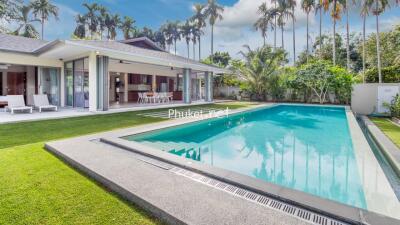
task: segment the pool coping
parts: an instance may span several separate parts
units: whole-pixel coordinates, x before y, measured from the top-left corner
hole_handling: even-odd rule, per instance
[[[371,136],[379,147],[379,148],[389,162],[393,169],[400,178],[400,148],[397,147],[372,121],[366,116],[360,116],[361,119]]]
[[[234,172],[186,159],[179,158],[179,157],[156,149],[123,139],[121,137],[167,128],[200,121],[205,119],[184,119],[180,120],[174,120],[167,123],[163,122],[153,125],[148,125],[108,132],[91,136],[84,141],[89,141],[93,139],[99,139],[104,142],[123,149],[165,162],[194,172],[199,173],[224,182],[235,185],[248,190],[277,199],[290,204],[346,222],[356,224],[399,224],[399,220],[373,212],[353,207],[330,200],[321,198],[307,193],[284,187],[263,181]],[[302,104],[274,104],[267,106],[260,106],[240,110],[236,110],[231,114],[236,114],[242,112],[256,110],[262,107],[273,107],[279,105],[300,105],[305,106]],[[46,144],[46,148],[51,149],[51,144]],[[339,107],[337,106],[327,106],[330,107]]]

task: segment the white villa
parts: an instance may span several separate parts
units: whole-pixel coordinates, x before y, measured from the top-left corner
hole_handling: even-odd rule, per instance
[[[139,38],[122,41],[78,40],[56,40],[51,42],[4,34],[0,34],[0,96],[11,95],[23,95],[27,105],[33,105],[33,94],[46,94],[51,104],[62,107],[85,108],[91,111],[105,111],[122,105],[131,106],[137,104],[139,94],[143,92],[166,92],[173,93],[173,102],[177,102],[190,104],[195,101],[204,101],[209,102],[213,101],[212,75],[223,74],[226,70],[203,64],[197,61],[174,55],[166,52],[149,39],[145,38]]]

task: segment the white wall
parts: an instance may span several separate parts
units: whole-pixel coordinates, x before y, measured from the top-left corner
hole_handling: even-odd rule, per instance
[[[400,87],[400,83],[384,83],[380,84],[376,83],[367,83],[365,84],[357,84],[353,85],[353,89],[351,101],[351,107],[354,112],[359,114],[366,115],[377,112],[378,96],[378,86],[391,86],[396,85]]]

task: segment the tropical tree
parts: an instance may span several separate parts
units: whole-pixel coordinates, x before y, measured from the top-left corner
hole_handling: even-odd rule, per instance
[[[329,9],[329,4],[332,4],[331,16],[333,20],[333,54],[332,58],[333,60],[333,64],[336,65],[336,26],[337,20],[340,20],[344,1],[347,1],[345,0],[322,0],[324,1],[323,3],[325,8],[328,7]]]
[[[362,72],[363,76],[363,81],[365,84],[365,79],[366,61],[365,51],[366,33],[366,19],[369,14],[369,3],[371,3],[367,0],[362,0],[361,5],[361,17],[363,18],[363,22],[362,41],[362,64],[363,68]]]
[[[45,21],[48,21],[51,16],[54,16],[58,21],[58,17],[59,11],[58,7],[50,2],[50,0],[35,0],[30,3],[30,8],[31,6],[33,10],[32,12],[35,17],[36,18],[40,20],[41,24],[41,38],[44,39],[44,25]]]
[[[202,30],[205,26],[206,28],[206,16],[204,13],[205,5],[199,4],[195,4],[194,7],[195,14],[190,18],[191,22],[193,22],[197,32],[194,38],[196,38],[198,39],[199,47],[199,60],[201,60],[201,36],[204,32]]]
[[[0,19],[8,22],[20,16],[21,10],[20,10],[23,4],[23,0],[0,0]]]
[[[103,6],[98,6],[99,15],[98,16],[99,30],[100,34],[100,38],[103,39],[103,35],[104,31],[106,28],[106,20],[109,15],[108,10]]]
[[[288,2],[288,6],[291,10],[291,12],[290,16],[292,19],[292,27],[293,45],[293,61],[295,64],[296,60],[296,43],[295,26],[295,20],[296,22],[295,13],[295,9],[297,2],[296,4],[296,0],[287,0]]]
[[[186,42],[187,46],[187,58],[190,58],[190,52],[189,50],[190,42],[192,38],[192,26],[188,20],[185,23],[180,26],[180,31],[182,38],[184,38]]]
[[[302,9],[306,12],[307,16],[307,33],[306,40],[307,38],[306,50],[306,54],[307,60],[308,62],[309,48],[309,16],[310,12],[314,9],[315,5],[315,0],[302,0],[301,5]]]
[[[281,46],[283,50],[284,48],[284,27],[286,24],[286,19],[290,18],[291,17],[291,13],[289,5],[285,0],[278,0],[278,6],[276,9],[272,9],[271,12],[270,12],[273,17],[277,17],[277,24],[281,29]]]
[[[202,31],[198,29],[198,27],[194,24],[193,23],[192,30],[192,36],[193,52],[193,59],[194,61],[196,57],[196,53],[195,46],[197,42],[197,40],[201,40],[199,39],[202,34]],[[200,53],[199,55],[199,61],[200,59]]]
[[[135,29],[134,24],[135,24],[135,20],[128,16],[124,16],[124,18],[122,22],[121,23],[120,27],[123,33],[124,39],[126,40],[130,38],[130,36],[131,32]]]
[[[346,60],[347,58],[346,63],[347,61],[346,66],[347,70],[350,71],[350,42],[349,25],[349,0],[345,0],[345,4],[346,16],[346,54],[347,52],[346,57],[347,55]],[[354,3],[354,0],[352,0],[352,3]]]
[[[77,25],[74,31],[74,35],[78,38],[82,39],[86,37],[86,18],[83,16],[79,14],[78,14],[75,19]]]
[[[217,5],[217,0],[208,0],[208,3],[205,9],[204,15],[205,14],[208,19],[209,17],[209,22],[211,26],[211,55],[213,55],[214,51],[214,26],[217,20],[222,20],[223,18],[221,14],[224,10],[224,8],[218,4]]]
[[[267,44],[266,43],[266,38],[269,25],[270,27],[274,26],[272,19],[273,19],[270,14],[270,11],[267,6],[266,3],[262,3],[259,7],[257,12],[259,15],[259,17],[257,21],[253,25],[255,29],[260,31],[263,39],[263,45]]]
[[[111,15],[110,14],[109,24],[108,22],[107,28],[109,31],[109,39],[114,41],[117,35],[117,29],[121,27],[121,20],[119,14],[115,13],[117,14]]]
[[[97,14],[97,13],[99,9],[99,5],[97,3],[87,4],[89,3],[84,3],[83,6],[87,9],[87,13],[83,15],[86,18],[88,26],[88,28],[90,32],[90,36],[92,39],[95,32],[96,34],[99,24],[99,18]],[[110,22],[106,20],[108,20],[110,19],[110,15],[108,13],[106,14],[105,23]],[[108,29],[108,38],[109,36],[110,31]]]
[[[18,23],[18,27],[13,33],[13,34],[22,36],[30,38],[39,38],[39,34],[34,25],[32,24],[35,22],[40,22],[40,20],[36,19],[31,19],[30,17],[31,7],[27,6],[22,6],[20,9],[20,14],[15,17],[14,17]]]
[[[287,62],[286,58],[287,54],[283,49],[279,49],[274,52],[273,48],[267,45],[266,45],[253,51],[249,46],[243,46],[246,48],[246,52],[241,51],[240,54],[244,57],[244,62],[236,64],[234,70],[238,72],[245,81],[245,85],[244,86],[245,90],[256,96],[255,97],[259,100],[265,100],[265,95],[268,89],[268,82],[272,77],[278,73],[279,69],[283,64]]]
[[[389,1],[387,0],[367,0],[368,4],[369,5],[372,12],[375,15],[376,19],[376,32],[377,30],[376,39],[377,63],[378,69],[379,83],[382,83],[381,60],[380,44],[379,31],[379,15],[383,13],[389,6]]]
[[[169,21],[166,22],[166,23],[161,26],[160,31],[164,36],[165,42],[168,47],[168,53],[170,50],[170,48],[173,43],[173,38],[172,34],[173,30],[173,23]]]
[[[154,34],[154,41],[160,45],[160,48],[161,46],[164,50],[166,47],[166,40],[164,34],[163,35],[162,31],[158,30],[160,31],[156,31]],[[133,29],[134,32],[137,29]]]
[[[276,11],[277,9],[277,0],[271,0],[271,3],[275,4],[274,5],[274,6],[273,10],[270,11],[270,14],[274,19],[274,27],[273,25],[274,33],[274,52],[276,49],[277,43],[276,39],[277,41],[277,35],[276,31],[277,25],[277,15],[272,13],[271,12],[271,11]]]
[[[169,30],[171,37],[172,40],[174,44],[174,48],[175,56],[177,53],[177,46],[176,42],[181,40],[181,36],[180,25],[179,27],[180,22],[178,21],[176,21],[169,24]]]

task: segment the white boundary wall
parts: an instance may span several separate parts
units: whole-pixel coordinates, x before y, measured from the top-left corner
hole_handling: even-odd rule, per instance
[[[378,110],[378,87],[386,87],[397,86],[399,91],[400,91],[400,83],[384,83],[380,84],[376,83],[367,83],[365,84],[357,84],[353,85],[353,88],[351,102],[351,107],[354,112],[359,114],[366,115],[374,113],[379,113]]]

